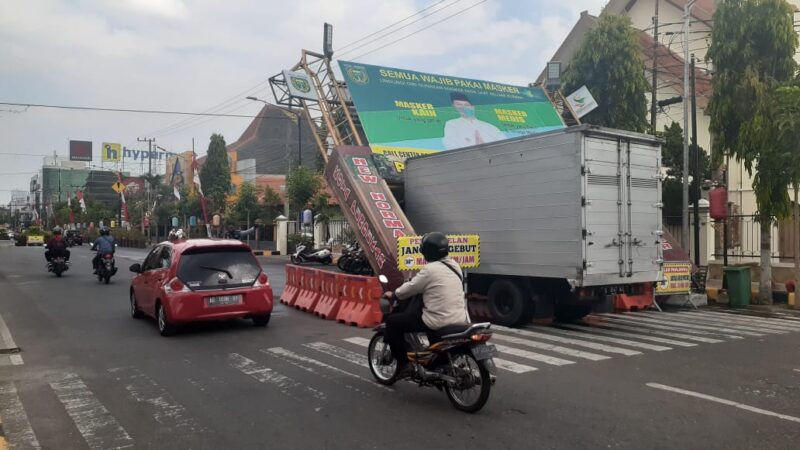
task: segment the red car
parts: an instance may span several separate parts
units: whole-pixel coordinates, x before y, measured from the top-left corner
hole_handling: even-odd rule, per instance
[[[145,314],[155,318],[161,335],[166,336],[174,333],[176,325],[188,322],[242,318],[251,318],[256,326],[265,326],[269,322],[273,306],[273,292],[267,277],[248,245],[238,240],[193,239],[179,242],[166,242],[155,246],[146,257],[143,263],[130,265],[130,270],[136,274],[131,282],[130,293],[131,314],[135,318],[141,318]]]

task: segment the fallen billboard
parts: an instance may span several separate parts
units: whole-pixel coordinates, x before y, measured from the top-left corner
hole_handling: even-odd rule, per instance
[[[383,156],[398,172],[403,170],[405,159],[417,155],[459,148],[563,128],[563,122],[541,88],[524,87],[486,81],[438,75],[344,61],[338,61],[372,151]]]

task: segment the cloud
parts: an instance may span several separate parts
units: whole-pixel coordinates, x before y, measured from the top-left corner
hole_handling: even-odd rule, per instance
[[[218,111],[255,115],[261,106],[243,99],[246,94],[272,98],[265,79],[298,62],[301,49],[321,51],[323,22],[333,23],[335,56],[348,59],[376,49],[360,62],[518,84],[532,82],[585,8],[596,15],[605,0],[554,1],[541,0],[522,3],[514,0],[490,0],[439,24],[433,24],[476,3],[480,0],[425,0],[306,0],[299,2],[235,0],[122,0],[111,2],[96,0],[32,0],[0,4],[0,101],[21,101],[43,103],[199,111],[228,100]],[[189,149],[194,136],[199,153],[204,153],[211,132],[222,132],[229,143],[235,141],[248,125],[249,119],[189,119],[185,117],[39,110],[33,108],[22,114],[0,114],[0,129],[6,147],[33,154],[58,152],[65,154],[68,139],[91,139],[99,146],[102,140],[136,146],[136,138],[166,128],[156,136],[159,145],[176,150]],[[428,17],[396,31],[397,26],[359,42],[360,50],[345,45],[431,5]],[[0,154],[0,163],[32,172],[42,161],[37,157],[10,159]],[[0,202],[6,201],[2,190],[11,188],[0,180]],[[401,42],[378,49],[385,44],[412,33]]]

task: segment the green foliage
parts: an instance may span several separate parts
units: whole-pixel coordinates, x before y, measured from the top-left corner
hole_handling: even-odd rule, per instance
[[[291,213],[295,214],[302,210],[314,197],[321,186],[321,180],[318,174],[303,166],[298,166],[291,170],[286,178],[287,196],[289,202]]]
[[[200,171],[200,177],[203,190],[210,203],[212,211],[225,211],[225,205],[226,197],[230,194],[231,184],[230,166],[226,149],[226,144],[223,136],[216,133],[211,136],[206,160]]]
[[[261,207],[258,216],[266,224],[270,224],[274,223],[275,218],[281,214],[280,207],[282,200],[279,194],[269,186],[265,186],[261,192],[262,199],[261,202]]]
[[[641,132],[647,129],[647,115],[646,94],[649,86],[643,72],[643,63],[640,56],[641,51],[636,30],[632,26],[629,17],[612,15],[602,15],[596,28],[587,32],[580,47],[564,73],[563,77],[565,92],[570,93],[585,84],[598,104],[598,108],[582,118],[583,122],[620,129]]]
[[[258,210],[258,191],[255,185],[251,183],[242,183],[239,188],[238,197],[236,201],[232,206],[228,219],[228,222],[241,223],[246,221],[249,216],[251,222],[258,218],[257,214]]]
[[[663,131],[658,135],[666,141],[662,147],[662,166],[667,169],[666,173],[667,177],[662,184],[662,200],[664,204],[663,213],[664,217],[682,217],[682,211],[683,139],[682,128],[676,121],[669,126],[665,126]],[[710,157],[702,147],[698,147],[700,152],[700,180],[692,179],[690,183],[690,205],[698,199],[702,180],[711,179],[712,174]],[[694,146],[690,146],[690,177],[695,173]]]

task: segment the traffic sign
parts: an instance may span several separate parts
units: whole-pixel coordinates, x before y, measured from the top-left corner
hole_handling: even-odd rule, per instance
[[[112,183],[112,188],[115,192],[120,193],[124,192],[126,188],[126,186],[122,183],[118,181],[113,184]]]

